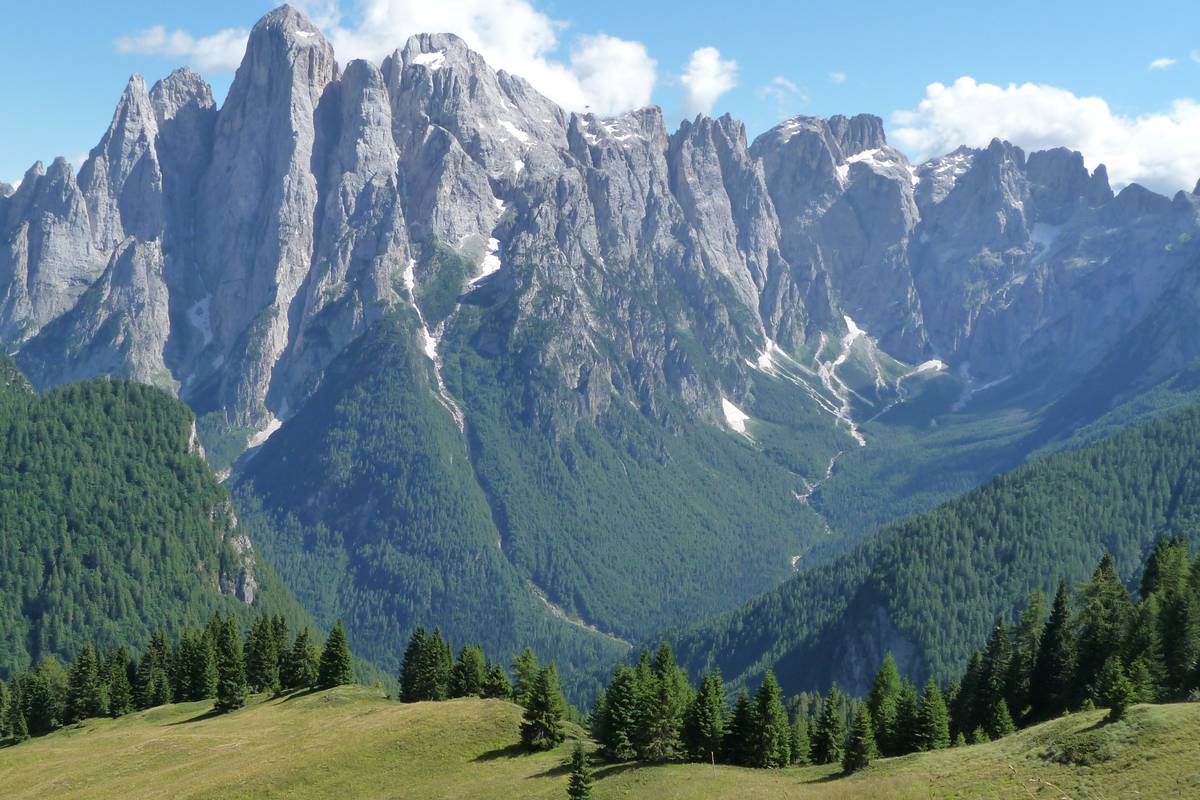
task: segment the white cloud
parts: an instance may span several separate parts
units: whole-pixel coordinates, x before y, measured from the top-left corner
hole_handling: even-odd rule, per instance
[[[829,78],[832,83],[837,84],[845,83],[848,77],[846,73],[841,71],[829,72]]]
[[[1003,87],[962,77],[949,86],[938,83],[928,85],[924,98],[915,109],[895,111],[891,117],[897,126],[891,137],[914,158],[922,159],[954,149],[961,144],[983,147],[994,137],[1004,138],[1028,150],[1064,146],[1082,152],[1089,168],[1105,163],[1112,182],[1119,187],[1134,181],[1164,193],[1192,187],[1200,175],[1200,103],[1191,99],[1176,99],[1168,109],[1135,117],[1115,114],[1101,97],[1080,97],[1060,87],[1029,83]]]
[[[1190,59],[1196,62],[1200,62],[1200,49],[1195,49],[1189,52]]]
[[[783,76],[776,76],[766,85],[759,88],[756,93],[763,99],[771,101],[775,106],[775,113],[778,118],[789,117],[794,111],[795,107],[807,104],[810,98],[805,90],[794,82]]]
[[[700,48],[694,51],[680,78],[685,91],[685,105],[689,115],[704,114],[710,113],[717,100],[737,85],[738,67],[736,60],[722,58],[720,52],[717,48],[709,46]]]
[[[1152,71],[1165,70],[1177,64],[1177,59],[1166,57],[1162,57],[1153,60],[1147,65],[1147,69]]]
[[[161,56],[185,59],[195,68],[202,71],[226,72],[235,70],[242,58],[249,32],[240,28],[227,28],[209,36],[197,38],[182,30],[167,31],[163,25],[157,25],[117,39],[116,50],[122,53]]]
[[[359,57],[377,62],[404,44],[408,37],[416,33],[447,32],[460,36],[493,66],[528,79],[538,90],[569,110],[589,108],[602,116],[649,104],[657,76],[655,61],[650,58],[643,44],[599,33],[578,36],[570,47],[566,62],[559,56],[560,33],[567,25],[541,12],[526,0],[356,0],[350,21],[333,0],[313,0],[300,4],[321,24],[343,63]]]

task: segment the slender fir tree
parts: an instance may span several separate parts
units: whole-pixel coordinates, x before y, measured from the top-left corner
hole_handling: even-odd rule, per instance
[[[942,694],[932,676],[928,681],[922,695],[918,717],[917,743],[920,750],[926,751],[946,748],[950,745],[949,714]]]
[[[823,703],[811,744],[811,760],[817,764],[836,764],[842,760],[845,731],[843,725],[843,697],[834,684]]]
[[[129,656],[124,647],[110,649],[105,661],[103,680],[107,683],[108,706],[108,715],[115,718],[130,713],[133,709],[133,696],[131,684],[129,678]]]
[[[527,707],[532,691],[540,670],[536,656],[531,649],[527,647],[513,660],[513,699],[520,706]]]
[[[508,675],[501,663],[493,663],[488,666],[482,688],[482,696],[486,698],[507,700],[511,698],[512,690]]]
[[[308,689],[316,685],[319,671],[319,658],[308,629],[304,628],[298,632],[284,662],[281,678],[285,688],[291,690]]]
[[[247,682],[252,692],[273,692],[279,690],[279,650],[273,621],[265,615],[260,615],[252,624],[246,640],[245,651]]]
[[[600,741],[601,748],[606,756],[611,759],[621,761],[632,759],[636,754],[638,714],[638,693],[634,671],[628,665],[620,665],[615,671],[605,698],[602,726],[603,737]]]
[[[588,755],[584,750],[581,742],[577,741],[573,750],[570,765],[570,775],[568,785],[568,799],[573,800],[587,800],[591,797],[592,775]]]
[[[894,747],[897,755],[915,752],[920,746],[918,734],[920,723],[920,698],[916,688],[912,681],[906,678],[901,681],[901,686],[897,701],[897,717]]]
[[[339,619],[328,636],[320,658],[317,685],[322,689],[327,689],[353,682],[352,659],[342,624]]]
[[[755,696],[753,717],[754,733],[752,748],[753,765],[761,768],[786,767],[791,759],[791,735],[779,685],[773,671],[768,670]]]
[[[487,666],[482,650],[479,646],[467,645],[461,648],[458,657],[451,670],[448,693],[450,697],[482,696],[484,683],[487,677]]]
[[[866,768],[876,753],[876,745],[872,729],[869,709],[864,706],[860,706],[853,719],[845,752],[841,761],[844,773],[849,774]]]
[[[700,690],[695,696],[685,715],[683,734],[684,742],[688,757],[694,761],[715,761],[723,758],[722,747],[726,732],[728,709],[726,688],[719,672],[705,674],[701,682]]]
[[[1117,573],[1112,555],[1105,553],[1091,579],[1083,588],[1081,594],[1082,607],[1077,625],[1079,631],[1074,686],[1074,699],[1078,702],[1088,699],[1097,700],[1099,676],[1105,662],[1112,654],[1120,652],[1132,609],[1131,599]]]
[[[879,749],[884,756],[899,755],[897,736],[897,704],[899,696],[901,681],[898,669],[893,656],[889,651],[874,679],[866,701],[872,720],[872,724]]]
[[[245,705],[248,689],[246,681],[242,641],[235,618],[231,615],[221,624],[216,644],[216,658],[218,677],[216,692],[215,710],[222,713],[233,711]]]
[[[521,740],[525,747],[532,750],[551,750],[565,739],[563,719],[565,711],[565,702],[562,695],[556,666],[552,663],[540,670],[532,688],[520,728]]]
[[[1060,715],[1070,707],[1072,697],[1075,656],[1075,645],[1071,623],[1070,601],[1065,583],[1060,582],[1052,607],[1050,616],[1040,638],[1037,656],[1031,679],[1030,698],[1033,718],[1039,720],[1049,719]]]
[[[1110,710],[1106,718],[1110,721],[1116,721],[1123,717],[1129,705],[1136,701],[1136,688],[1131,680],[1127,676],[1119,656],[1110,656],[1106,661],[1098,680],[1098,693],[1101,703]]]
[[[66,708],[66,723],[73,723],[89,718],[102,716],[107,713],[107,694],[106,687],[101,680],[101,665],[93,646],[89,642],[84,644],[70,670]]]
[[[727,763],[742,766],[748,766],[752,763],[753,755],[752,744],[754,737],[754,709],[747,691],[744,687],[738,694],[731,715],[727,734],[722,747]]]

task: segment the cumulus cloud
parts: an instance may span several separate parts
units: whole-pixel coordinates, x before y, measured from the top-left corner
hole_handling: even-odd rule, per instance
[[[1004,87],[961,77],[951,85],[930,84],[917,108],[893,112],[892,121],[898,126],[892,133],[893,140],[913,157],[921,159],[954,149],[962,143],[980,148],[997,136],[1029,150],[1063,146],[1082,152],[1089,168],[1105,163],[1112,182],[1118,186],[1135,182],[1168,194],[1182,188],[1190,189],[1200,175],[1200,104],[1191,99],[1176,100],[1166,110],[1134,117],[1114,113],[1101,97],[1079,97],[1065,89],[1043,84],[1010,84]]]
[[[168,31],[163,25],[157,25],[117,39],[116,48],[120,53],[162,56],[186,60],[193,67],[202,71],[225,72],[235,70],[240,62],[245,49],[248,32],[240,28],[228,28],[211,35],[197,38],[182,30]]]
[[[694,51],[680,78],[685,91],[685,106],[689,115],[706,114],[710,112],[718,99],[737,85],[738,67],[736,60],[722,58],[720,52],[717,48],[709,46],[700,48]]]
[[[829,74],[829,78],[833,84],[841,84],[846,82],[848,76],[845,72],[839,71],[835,71],[830,73]]]
[[[1152,71],[1165,70],[1173,66],[1177,63],[1176,59],[1168,57],[1160,57],[1152,61],[1147,65],[1147,69]]]
[[[767,84],[761,87],[757,91],[758,96],[773,103],[775,107],[776,117],[781,118],[789,116],[793,113],[796,106],[808,104],[809,98],[806,91],[790,79],[780,75],[775,77]]]
[[[599,33],[578,36],[571,45],[565,58],[559,55],[560,34],[567,26],[535,8],[528,0],[356,0],[349,15],[333,0],[311,0],[299,4],[325,32],[342,62],[359,57],[378,62],[416,33],[447,32],[460,36],[493,66],[528,79],[538,90],[571,111],[589,108],[600,115],[614,114],[650,103],[658,68],[643,44]]]

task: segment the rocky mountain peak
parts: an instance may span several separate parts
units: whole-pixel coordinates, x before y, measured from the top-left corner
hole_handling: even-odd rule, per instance
[[[150,92],[150,98],[160,127],[166,122],[174,119],[186,109],[202,110],[215,108],[211,88],[200,75],[189,68],[185,67],[174,70],[166,77],[156,82]]]

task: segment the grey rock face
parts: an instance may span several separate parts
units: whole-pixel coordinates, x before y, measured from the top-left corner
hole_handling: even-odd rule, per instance
[[[486,306],[497,351],[533,337],[539,345],[520,354],[527,371],[555,374],[558,386],[527,392],[527,416],[553,432],[600,413],[618,396],[655,417],[676,400],[698,417],[720,422],[723,397],[743,397],[762,353],[775,346],[800,357],[814,382],[844,341],[845,359],[878,370],[881,353],[911,364],[937,357],[975,380],[993,380],[1035,369],[1084,375],[1170,299],[1177,315],[1187,306],[1187,265],[1199,242],[1193,194],[1170,200],[1131,185],[1114,198],[1103,166],[1088,174],[1079,154],[1060,149],[1030,154],[999,140],[982,149],[962,148],[916,167],[887,143],[881,120],[871,116],[790,119],[747,144],[744,128],[731,118],[690,120],[669,136],[658,108],[641,109],[609,119],[563,112],[519,77],[496,71],[452,34],[415,35],[378,67],[357,61],[341,72],[330,44],[302,14],[284,5],[257,23],[227,100],[218,111],[206,84],[190,70],[178,70],[148,90],[139,76],[129,81],[110,126],[75,180],[66,162],[32,169],[18,189],[0,187],[0,337],[42,384],[95,374],[119,374],[173,388],[200,412],[221,412],[231,424],[258,429],[295,412],[320,383],[324,368],[380,314],[416,303],[424,330],[414,330],[437,370],[439,336],[462,302]],[[1161,358],[1160,374],[1192,351],[1181,337]],[[852,345],[862,330],[871,346]]]

